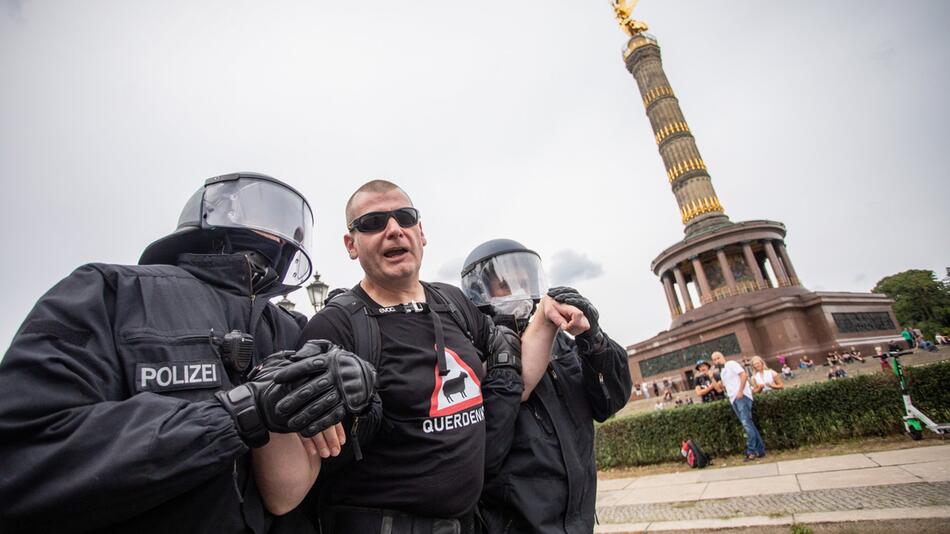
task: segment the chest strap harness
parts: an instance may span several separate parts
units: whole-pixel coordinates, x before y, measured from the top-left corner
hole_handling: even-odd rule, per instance
[[[432,320],[435,337],[435,351],[440,375],[444,376],[448,374],[447,364],[445,354],[445,350],[444,331],[441,318],[439,316],[439,312],[452,312],[453,310],[447,305],[436,303],[431,304],[423,302],[410,301],[410,302],[393,306],[383,307],[372,309],[368,307],[364,308],[365,313],[369,316],[374,317],[378,317],[396,314],[401,314],[418,313],[429,314]]]

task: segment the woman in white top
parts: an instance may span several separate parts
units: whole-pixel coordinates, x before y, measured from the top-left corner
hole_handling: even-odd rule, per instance
[[[751,364],[754,372],[752,378],[752,389],[753,393],[766,392],[776,390],[783,389],[784,385],[780,374],[767,367],[763,359],[758,356],[753,356]]]

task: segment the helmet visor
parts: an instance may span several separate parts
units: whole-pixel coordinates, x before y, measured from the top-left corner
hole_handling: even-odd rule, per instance
[[[254,230],[275,236],[296,247],[297,252],[290,261],[284,283],[288,285],[301,285],[311,273],[309,251],[313,230],[313,217],[311,209],[305,199],[293,190],[278,183],[254,178],[238,178],[240,179],[214,183],[207,186],[204,191],[202,212],[205,226]]]
[[[466,295],[477,305],[496,305],[501,303],[522,300],[537,300],[546,292],[548,288],[539,257],[531,252],[513,252],[492,257],[475,265],[473,269],[463,277],[462,284]]]
[[[302,250],[297,250],[290,261],[286,272],[283,279],[282,284],[292,286],[301,286],[309,277],[312,269],[310,260],[306,253]]]

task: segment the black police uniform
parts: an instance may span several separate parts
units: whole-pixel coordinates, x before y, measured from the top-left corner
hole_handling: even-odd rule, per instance
[[[254,335],[256,359],[281,349],[294,349],[301,327],[293,317],[269,302],[270,294],[251,295],[248,261],[243,254],[219,255],[182,254],[177,265],[128,266],[91,264],[78,268],[40,299],[15,337],[0,367],[0,532],[203,532],[226,533],[267,532],[275,518],[265,511],[249,469],[250,454],[235,429],[233,419],[214,398],[214,392],[235,385],[209,341],[211,331],[221,335],[236,329]]]
[[[595,355],[579,356],[574,341],[560,332],[552,348],[552,359],[544,375],[527,400],[514,408],[501,406],[507,399],[502,397],[495,406],[486,400],[486,411],[493,419],[487,438],[486,483],[480,507],[488,532],[525,533],[589,533],[593,532],[596,491],[596,475],[593,420],[603,422],[627,403],[632,387],[626,351],[605,335],[606,349]]]

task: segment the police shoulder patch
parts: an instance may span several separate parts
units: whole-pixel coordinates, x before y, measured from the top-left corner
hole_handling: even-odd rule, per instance
[[[139,392],[151,392],[158,393],[181,390],[220,387],[222,383],[220,362],[205,360],[201,361],[144,363],[137,363],[135,374],[135,389]]]

